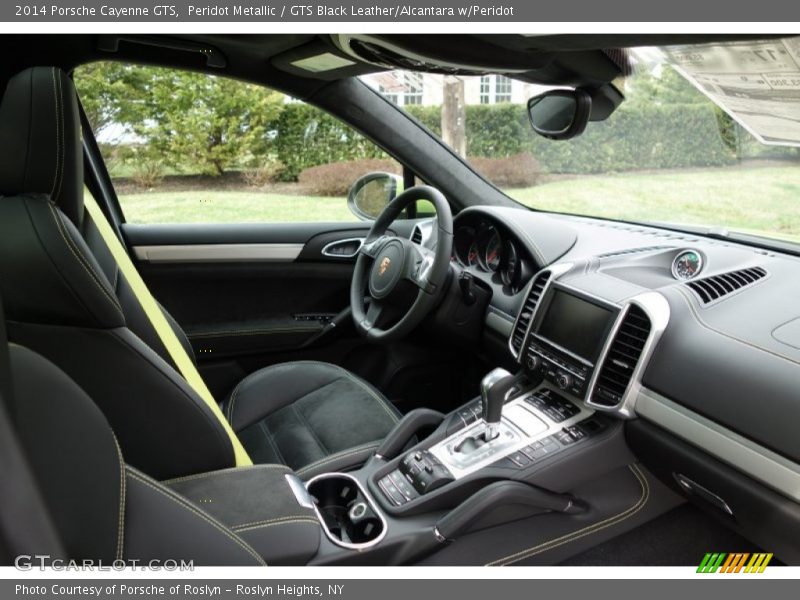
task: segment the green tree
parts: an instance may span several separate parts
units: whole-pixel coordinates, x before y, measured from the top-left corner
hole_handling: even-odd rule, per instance
[[[268,125],[277,119],[283,107],[285,95],[261,87],[226,78],[171,69],[135,66],[104,62],[79,68],[75,78],[87,116],[96,134],[108,149],[106,156],[124,146],[127,157],[134,167],[143,161],[171,166],[177,170],[219,175],[230,169],[254,165],[269,154],[270,143]]]
[[[75,82],[84,110],[96,136],[100,138],[107,137],[111,128],[115,129],[113,140],[130,133],[129,125],[147,117],[144,111],[144,94],[150,74],[148,69],[114,62],[96,62],[79,67],[76,71]]]
[[[284,95],[259,86],[251,85],[225,78],[173,70],[153,69],[145,99],[147,119],[134,124],[133,131],[155,150],[161,153],[167,163],[179,169],[189,167],[211,175],[221,175],[227,170],[252,164],[269,154],[268,125],[276,119],[283,107]]]
[[[621,106],[625,108],[646,105],[702,104],[707,103],[706,98],[698,92],[694,85],[689,82],[669,65],[663,64],[658,71],[650,71],[640,72],[626,81],[625,88],[626,101]]]

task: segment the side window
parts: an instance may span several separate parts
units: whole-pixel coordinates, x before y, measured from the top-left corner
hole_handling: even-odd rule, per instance
[[[345,200],[351,184],[362,175],[379,170],[400,175],[401,167],[374,144],[331,115],[278,92],[226,78],[169,69],[103,62],[78,67],[73,77],[118,195],[126,220],[133,223],[210,223],[324,221],[355,221]]]

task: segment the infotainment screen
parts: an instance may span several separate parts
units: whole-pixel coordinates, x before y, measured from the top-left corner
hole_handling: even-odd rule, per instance
[[[589,362],[595,363],[613,320],[613,311],[554,287],[545,315],[540,319],[536,333],[542,338]]]

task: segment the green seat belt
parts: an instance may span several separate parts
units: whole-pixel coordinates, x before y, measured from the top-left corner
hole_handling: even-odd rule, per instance
[[[219,406],[204,382],[196,367],[168,322],[161,308],[149,290],[121,242],[114,232],[101,209],[91,194],[86,193],[84,201],[87,210],[107,246],[149,320],[173,361],[188,384],[203,400],[218,419],[228,435],[234,451],[236,466],[253,465],[252,461],[237,436],[224,416]]]

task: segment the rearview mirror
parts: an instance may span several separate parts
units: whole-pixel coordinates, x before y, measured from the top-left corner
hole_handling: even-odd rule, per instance
[[[547,138],[557,140],[569,139],[581,134],[585,129],[591,115],[592,103],[590,94],[581,88],[573,90],[552,90],[531,98],[528,103],[528,112],[531,126],[536,133]]]
[[[403,189],[403,178],[397,175],[383,172],[374,172],[365,175],[356,180],[349,190],[347,201],[349,210],[361,220],[374,220],[383,210]]]

